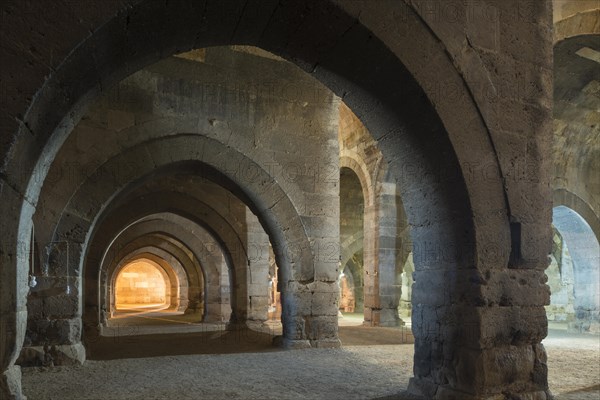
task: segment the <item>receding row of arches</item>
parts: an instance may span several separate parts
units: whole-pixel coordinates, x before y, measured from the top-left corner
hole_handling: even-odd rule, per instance
[[[52,237],[51,243],[61,243],[60,238],[81,244],[79,252],[57,247],[40,261],[42,271],[53,271],[53,279],[74,277],[73,271],[84,265],[85,274],[75,278],[74,294],[84,293],[86,299],[81,311],[84,332],[100,330],[119,309],[117,279],[123,268],[142,259],[162,276],[160,295],[161,301],[147,300],[157,308],[198,315],[198,321],[251,324],[282,318],[285,333],[285,291],[279,281],[311,274],[281,266],[298,264],[315,256],[315,245],[307,245],[303,232],[287,232],[284,238],[272,232],[274,211],[281,218],[299,218],[303,225],[316,215],[302,216],[288,193],[299,190],[306,196],[308,186],[324,185],[327,193],[339,198],[339,211],[318,210],[317,216],[340,227],[329,231],[316,227],[322,240],[317,261],[337,265],[336,274],[327,273],[327,279],[337,282],[338,288],[327,288],[329,296],[341,298],[336,307],[346,312],[361,313],[365,324],[375,326],[399,326],[410,320],[413,264],[412,243],[397,180],[389,173],[387,161],[367,129],[343,102],[327,97],[338,119],[333,126],[317,125],[337,137],[337,155],[325,157],[328,164],[315,169],[297,162],[283,164],[268,158],[259,165],[253,159],[252,144],[269,137],[253,126],[247,141],[240,141],[244,154],[220,142],[231,133],[232,126],[220,126],[218,118],[199,122],[182,111],[173,112],[170,96],[182,103],[177,106],[187,110],[185,89],[173,87],[173,68],[194,70],[190,63],[199,63],[192,52],[144,70],[123,81],[115,91],[105,94],[76,128],[73,140],[67,141],[49,172],[55,185],[43,187],[42,203],[48,198],[35,240]],[[88,138],[99,133],[122,136],[120,146],[92,157],[89,152],[101,143],[87,143]],[[158,109],[150,112],[129,100],[146,96],[159,104]],[[165,88],[158,96],[147,84],[157,80]],[[174,125],[196,133],[163,133]],[[36,321],[32,311],[29,335],[35,339]],[[79,318],[77,311],[66,317],[70,325]],[[244,49],[242,53],[255,55],[258,49]],[[220,56],[232,50],[210,50]],[[108,178],[115,180],[111,185],[101,185]],[[200,106],[209,107],[201,96]],[[60,195],[76,190],[71,197]],[[98,200],[91,204],[89,194]],[[334,316],[331,310],[327,316],[332,321]],[[308,177],[314,182],[299,182]],[[200,85],[192,90],[205,91]],[[129,303],[124,299],[122,309]]]
[[[550,187],[544,155],[549,152],[551,40],[547,37],[552,12],[544,2],[525,10],[514,2],[497,3],[494,25],[468,19],[449,22],[407,2],[372,3],[327,1],[269,2],[165,2],[146,0],[124,5],[102,5],[98,19],[78,18],[78,4],[63,5],[75,29],[58,34],[47,60],[23,63],[25,80],[12,71],[15,91],[5,127],[14,134],[3,139],[0,195],[4,238],[0,250],[2,275],[1,330],[2,394],[20,392],[20,377],[15,362],[23,347],[58,346],[75,348],[78,359],[120,310],[118,298],[126,305],[155,304],[199,319],[225,322],[232,329],[263,326],[270,316],[281,314],[281,343],[287,348],[339,347],[338,322],[340,287],[355,291],[346,297],[348,309],[362,308],[364,322],[371,325],[401,325],[400,309],[410,301],[416,352],[410,391],[432,398],[547,397],[546,351],[540,344],[547,330],[544,308],[550,297],[544,274],[550,245]],[[163,291],[155,297],[125,289],[137,288],[134,276],[117,291],[117,280],[127,267],[142,260],[156,269],[145,272]],[[527,93],[500,93],[504,85],[535,88]],[[11,39],[15,54],[36,48]],[[514,40],[507,32],[522,32],[527,40]],[[511,112],[498,113],[499,105]]]

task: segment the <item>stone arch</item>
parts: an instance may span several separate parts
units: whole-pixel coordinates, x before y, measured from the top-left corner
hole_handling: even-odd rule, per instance
[[[85,226],[90,224],[83,218],[94,219],[114,195],[113,189],[120,186],[121,190],[138,176],[150,174],[167,165],[188,162],[203,164],[218,171],[228,171],[222,164],[227,160],[237,160],[239,165],[244,165],[258,172],[259,176],[251,182],[243,182],[239,176],[227,175],[230,187],[251,207],[265,227],[271,239],[280,265],[283,269],[284,276],[292,274],[306,274],[311,277],[314,272],[312,252],[304,227],[294,207],[287,196],[273,179],[261,168],[245,156],[214,140],[203,136],[193,135],[177,135],[150,141],[121,154],[97,169],[96,173],[87,180],[72,197],[64,212],[54,236],[59,237],[67,234],[74,223],[72,219],[75,214],[83,217],[76,218]],[[135,160],[138,168],[132,175],[126,175],[132,171],[119,175],[119,181],[114,182],[114,186],[103,187],[104,193],[99,193],[96,182],[109,175],[112,168],[119,169],[119,163],[126,159]],[[293,228],[283,233],[276,220],[299,222]],[[102,204],[89,205],[85,198],[92,192],[98,198],[104,199]],[[295,245],[298,257],[292,260],[286,257],[290,245]],[[167,151],[177,158],[160,159],[160,155]],[[71,235],[70,239],[84,243],[86,238]],[[69,209],[79,204],[84,206],[86,210]]]
[[[575,194],[566,189],[554,189],[553,194],[553,207],[562,206],[570,208],[582,217],[590,226],[596,238],[600,238],[600,219],[588,203]]]
[[[590,2],[577,2],[580,4],[570,4],[560,1],[554,0],[554,20],[553,45],[568,38],[581,35],[600,34],[600,7],[596,2],[595,6]],[[565,9],[563,12],[561,5],[564,5]]]
[[[155,193],[153,202],[140,202],[135,198],[128,201],[111,211],[110,217],[94,228],[94,232],[90,239],[90,246],[87,253],[87,260],[100,260],[107,259],[104,252],[113,241],[114,232],[127,232],[127,227],[135,227],[133,234],[146,234],[158,231],[166,232],[189,246],[195,259],[205,268],[200,269],[204,276],[204,288],[206,295],[210,282],[213,289],[218,281],[218,272],[214,262],[204,258],[213,251],[204,250],[204,245],[197,235],[181,229],[175,224],[158,224],[148,221],[135,223],[143,218],[156,213],[167,211],[198,224],[204,228],[219,245],[225,256],[226,262],[231,274],[235,273],[235,265],[247,266],[247,255],[244,245],[235,231],[224,218],[214,211],[207,205],[182,193],[171,192]],[[93,284],[86,292],[87,303],[92,302],[98,296],[95,289],[97,285]],[[232,308],[236,308],[237,300],[243,299],[243,293],[238,293],[237,297],[232,299]],[[209,305],[205,295],[205,315],[211,314],[208,309]],[[96,275],[92,269],[86,268],[86,274]],[[135,208],[128,206],[133,202],[142,205]],[[238,308],[237,312],[242,313],[246,312],[242,308]],[[240,292],[245,292],[242,287]]]
[[[117,265],[117,268],[113,269],[110,281],[113,282],[119,272],[116,271],[125,266],[126,262],[128,262],[143,258],[149,259],[161,266],[169,276],[171,284],[170,303],[169,309],[177,311],[185,311],[188,303],[187,295],[189,284],[187,277],[180,262],[174,257],[168,257],[170,254],[160,248],[150,246],[146,246],[126,255]],[[110,291],[109,301],[106,309],[113,313],[116,302],[114,289]],[[114,284],[110,287],[115,288]]]
[[[140,220],[128,225],[122,223],[121,227],[125,226],[105,250],[105,254],[112,254],[103,258],[99,270],[92,267],[87,276],[100,276],[99,283],[101,287],[105,287],[113,264],[123,257],[124,253],[135,253],[138,246],[146,244],[140,240],[147,237],[165,236],[175,240],[187,248],[194,258],[179,262],[187,266],[185,272],[191,282],[196,282],[189,286],[191,299],[197,296],[202,296],[204,304],[204,317],[213,313],[207,309],[212,306],[213,299],[212,292],[218,289],[222,271],[233,273],[231,265],[225,262],[224,251],[231,255],[231,248],[229,244],[222,249],[219,242],[224,242],[224,238],[217,237],[216,239],[207,231],[191,232],[177,224],[177,217],[173,221],[164,221]],[[90,304],[96,296],[96,291],[90,290],[86,303]],[[105,291],[100,291],[99,305],[107,303]],[[129,221],[142,214],[139,210],[137,213],[129,215],[121,221]],[[222,320],[220,315],[210,315],[211,320]],[[160,244],[149,242],[154,246],[160,246]],[[105,243],[97,245],[93,249],[98,248]],[[181,215],[180,219],[187,219]],[[210,248],[206,246],[210,243]],[[176,212],[172,213],[177,216]]]
[[[195,258],[186,245],[167,235],[157,234],[143,236],[131,241],[123,249],[124,254],[131,249],[136,249],[126,254],[128,255],[135,255],[143,251],[157,256],[172,264],[176,264],[182,266],[178,275],[185,285],[180,285],[180,311],[187,313],[200,313],[204,316],[204,299],[205,273],[200,263]]]
[[[108,250],[109,256],[104,259],[119,259],[131,254],[134,255],[141,251],[138,249],[152,248],[154,253],[161,254],[162,258],[176,262],[181,264],[185,274],[185,278],[188,282],[188,292],[184,301],[180,299],[180,303],[189,307],[182,310],[190,313],[197,312],[205,313],[204,306],[204,290],[206,278],[206,271],[202,267],[201,260],[197,260],[192,251],[183,243],[176,239],[177,234],[172,235],[157,233],[148,234],[147,232],[142,236],[138,236],[139,232],[131,234],[130,230],[126,228],[111,245],[111,249],[117,249],[120,251]],[[128,227],[137,226],[136,222]],[[154,233],[154,228],[147,230]]]
[[[177,291],[179,284],[177,277],[172,268],[164,262],[159,262],[153,257],[149,257],[139,256],[119,262],[111,277],[111,288],[114,288],[111,297],[111,305],[116,308],[116,290],[117,280],[122,271],[131,264],[136,262],[143,261],[152,265],[162,276],[165,283],[166,298],[165,302],[170,310],[174,307],[178,307],[178,304],[171,303],[174,296],[176,300],[179,297]]]
[[[565,206],[560,205],[553,209],[553,224],[560,234],[564,244],[569,248],[569,252],[573,263],[575,308],[576,319],[575,324],[577,330],[600,333],[600,242],[585,219],[575,211]]]
[[[409,220],[418,228],[413,231],[413,242],[454,243],[451,247],[465,249],[466,257],[434,258],[416,257],[422,285],[431,278],[425,270],[435,266],[440,270],[489,265],[504,267],[508,261],[508,253],[499,260],[488,260],[474,244],[496,239],[504,248],[509,246],[508,221],[506,211],[498,164],[492,161],[495,176],[487,181],[464,182],[456,155],[463,161],[485,162],[494,159],[494,152],[472,97],[466,96],[470,108],[468,117],[473,119],[472,130],[460,129],[463,125],[450,116],[446,125],[448,137],[430,104],[405,67],[417,72],[419,61],[425,66],[424,71],[433,71],[418,54],[410,56],[386,45],[390,36],[373,34],[359,21],[330,2],[319,2],[304,10],[302,3],[285,6],[263,5],[252,7],[235,7],[223,18],[214,8],[169,2],[145,1],[117,13],[85,40],[78,38],[76,48],[50,77],[32,101],[3,167],[4,177],[9,176],[11,190],[2,191],[3,210],[14,210],[7,213],[6,243],[3,247],[3,290],[13,301],[3,308],[5,338],[2,365],[3,370],[12,365],[19,350],[24,320],[24,273],[16,266],[27,259],[27,246],[20,246],[20,240],[29,234],[32,214],[39,194],[37,179],[43,180],[48,166],[74,120],[78,119],[86,104],[100,85],[108,86],[133,71],[166,55],[188,49],[226,43],[255,44],[286,57],[311,70],[355,109],[378,139],[385,143],[392,169],[397,171],[408,209]],[[415,375],[423,382],[448,374],[441,364],[432,368],[431,347],[421,331],[416,335],[417,349],[424,361],[415,366]],[[414,35],[425,35],[425,39],[435,40],[434,36],[414,13],[408,13],[415,26]],[[440,46],[434,56],[439,56],[453,78],[462,79]],[[460,176],[440,183],[434,177],[440,170],[457,172]],[[466,149],[459,142],[467,134],[483,141]],[[448,117],[455,106],[447,102],[436,107],[442,118]],[[449,290],[441,293],[460,293],[463,289],[453,280],[445,280]],[[406,35],[396,46],[417,42],[413,36]],[[450,350],[457,347],[454,338],[442,340]],[[428,313],[434,305],[425,302],[419,312]],[[436,378],[431,385],[437,387],[448,380]],[[123,43],[134,47],[136,52],[127,46],[108,46],[108,43]],[[21,160],[15,155],[22,152],[31,156]],[[338,19],[334,26],[322,15]],[[409,105],[400,98],[411,93]],[[415,179],[413,166],[424,179]],[[403,168],[404,162],[411,165],[410,172]],[[460,85],[461,91],[468,93],[467,85]],[[86,76],[73,80],[84,71]],[[417,81],[427,74],[418,73]],[[96,60],[104,61],[99,67]]]
[[[358,251],[357,244],[364,247],[365,266],[364,277],[366,298],[364,311],[366,324],[378,326],[396,326],[403,323],[398,314],[402,283],[401,278],[402,268],[408,254],[408,233],[404,231],[407,225],[402,201],[397,192],[395,180],[388,173],[383,157],[379,157],[370,169],[356,152],[343,148],[339,167],[352,169],[362,185],[365,202],[363,232],[361,236],[362,243],[358,243],[352,238],[348,238],[341,243],[341,255],[342,267]]]
[[[343,266],[359,251],[364,248],[363,239],[363,232],[357,232],[356,234],[348,238],[348,240],[342,243],[341,264]]]
[[[360,156],[353,152],[346,151],[340,158],[340,169],[347,168],[355,174],[360,182],[363,192],[363,198],[365,203],[365,207],[373,205],[376,196],[375,189],[370,176],[367,166],[360,160]]]
[[[240,165],[252,165],[256,171],[262,171],[263,175],[251,182],[250,186],[256,186],[249,195],[254,196],[253,192],[271,198],[268,202],[276,205],[267,207],[263,198],[258,202],[246,199],[254,208],[261,221],[272,225],[276,219],[275,214],[279,214],[278,219],[288,221],[298,220],[294,229],[287,231],[284,239],[283,234],[267,230],[270,234],[279,261],[278,265],[283,268],[283,275],[308,273],[312,277],[313,263],[310,247],[303,226],[293,206],[278,186],[265,172],[242,155],[234,153],[231,149],[211,139],[194,135],[183,135],[152,141],[127,152],[112,160],[113,166],[104,165],[80,187],[65,210],[56,230],[55,237],[69,236],[70,240],[84,243],[82,248],[85,249],[88,238],[86,232],[92,232],[88,229],[77,229],[73,235],[73,225],[92,226],[102,210],[114,195],[113,189],[120,186],[122,190],[135,176],[120,175],[120,182],[115,182],[115,187],[109,186],[102,188],[106,193],[100,193],[95,183],[107,175],[111,168],[117,168],[121,160],[128,158],[140,163],[140,168],[135,174],[143,175],[156,172],[159,165],[156,160],[161,159],[158,155],[165,151],[175,154],[176,149],[180,148],[179,160],[163,159],[166,165],[184,161],[198,162],[199,154],[195,151],[190,154],[189,148],[204,149],[207,159],[202,160],[218,170],[219,164],[223,160],[238,159]],[[293,260],[286,257],[291,243],[298,250]],[[94,198],[103,200],[92,206],[86,199],[89,193],[94,193]],[[76,209],[78,204],[82,204],[86,211]],[[149,161],[150,154],[154,155],[156,161]],[[298,265],[292,272],[291,268],[292,264]],[[245,194],[238,189],[237,193]],[[167,148],[164,143],[169,143]],[[236,176],[232,180],[238,180]]]

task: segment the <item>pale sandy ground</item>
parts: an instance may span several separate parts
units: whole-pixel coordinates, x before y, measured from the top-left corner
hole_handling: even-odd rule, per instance
[[[353,345],[338,349],[318,349],[230,354],[206,354],[98,361],[88,361],[84,366],[70,367],[58,367],[45,371],[35,368],[23,368],[24,391],[30,400],[62,399],[67,400],[201,399],[346,399],[407,398],[396,395],[407,387],[412,371],[413,345]],[[551,330],[551,334],[545,342],[548,354],[550,388],[558,400],[600,400],[600,337],[583,335],[571,336],[560,330]]]
[[[548,338],[543,341],[548,353],[549,381],[549,387],[557,400],[600,400],[600,336],[592,335],[567,333],[560,325],[551,325]]]

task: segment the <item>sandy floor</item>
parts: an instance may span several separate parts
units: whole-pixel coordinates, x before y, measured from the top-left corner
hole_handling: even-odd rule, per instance
[[[115,342],[103,342],[97,350],[113,356],[100,357],[110,361],[90,360],[84,366],[70,367],[58,367],[44,371],[37,368],[23,368],[24,391],[30,400],[63,399],[83,400],[178,399],[375,399],[380,398],[407,399],[407,396],[397,394],[406,388],[412,372],[413,347],[409,344],[402,344],[401,330],[361,327],[347,318],[340,328],[340,336],[345,344],[343,349],[317,349],[286,351],[278,351],[267,344],[270,338],[266,336],[241,349],[238,336],[236,343],[224,341],[221,337],[208,343],[215,350],[229,349],[230,354],[207,354],[158,356],[151,358],[114,359]],[[551,329],[549,338],[544,341],[548,352],[550,388],[558,400],[600,400],[600,338],[596,336],[568,335],[559,329]],[[129,342],[120,344],[119,353],[128,346],[144,353],[164,344],[164,336],[168,336],[172,343],[179,343],[179,351],[189,351],[191,347],[206,348],[197,340],[179,340],[172,335],[147,335],[128,338]],[[236,353],[235,347],[244,353]]]
[[[549,335],[543,342],[548,352],[549,380],[549,386],[552,392],[556,396],[556,400],[600,400],[600,336],[567,333],[562,325],[550,325]]]

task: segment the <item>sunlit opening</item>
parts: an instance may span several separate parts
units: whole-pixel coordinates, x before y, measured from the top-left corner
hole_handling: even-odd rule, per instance
[[[168,293],[169,283],[169,279],[165,272],[158,266],[149,260],[144,259],[140,259],[127,264],[118,274],[115,285],[115,305],[117,310],[132,309],[164,308],[169,306],[169,298]]]

